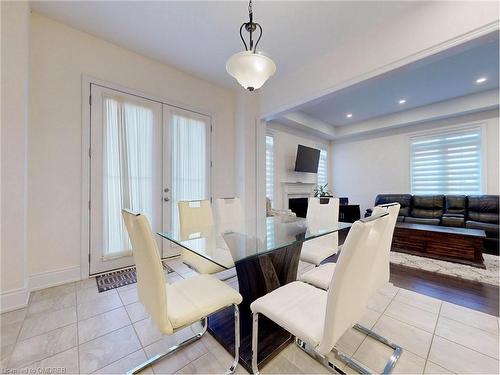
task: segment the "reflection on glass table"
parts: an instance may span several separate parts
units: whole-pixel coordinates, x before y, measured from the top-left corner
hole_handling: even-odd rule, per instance
[[[240,308],[240,362],[247,371],[251,372],[251,319],[250,304],[256,299],[283,285],[296,280],[300,254],[303,242],[334,233],[348,228],[353,224],[340,222],[334,226],[326,226],[319,221],[290,217],[277,216],[239,223],[232,232],[227,228],[219,228],[215,225],[198,227],[190,224],[188,230],[171,233],[159,233],[162,237],[226,269],[235,267],[239,291],[243,298]],[[289,333],[270,321],[263,320],[259,323],[261,332],[266,332],[265,337],[259,338],[258,362],[260,367],[286,347],[292,338]],[[209,316],[208,329],[217,341],[223,345],[229,352],[234,353],[234,314],[230,308]]]
[[[174,233],[159,233],[160,236],[227,269],[234,267],[235,263],[247,258],[264,254],[285,247],[339,231],[351,227],[350,223],[339,222],[337,226],[323,226],[313,220],[293,217],[268,217],[261,221],[252,220],[243,223],[238,231],[223,231],[215,225],[198,227],[191,225],[188,231],[179,230]]]

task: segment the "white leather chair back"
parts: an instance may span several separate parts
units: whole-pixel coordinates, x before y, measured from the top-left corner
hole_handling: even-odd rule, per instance
[[[198,200],[196,201],[180,201],[178,202],[181,237],[185,237],[194,232],[202,230],[213,226],[214,224],[212,210],[209,200]]]
[[[233,198],[219,198],[215,200],[214,205],[214,211],[217,228],[220,232],[241,232],[243,224],[243,210],[240,198],[235,197]]]
[[[157,245],[152,233],[150,225],[146,217],[143,215],[131,212],[127,210],[122,210],[122,214],[132,245],[134,259],[136,267],[138,296],[146,311],[152,318],[162,332],[168,334],[173,333],[173,327],[168,319],[167,308],[167,291],[165,275]]]
[[[366,307],[370,296],[373,265],[388,218],[388,214],[384,216],[375,216],[355,222],[350,230],[342,248],[328,292],[323,338],[316,349],[319,353],[324,355],[331,351],[334,345],[346,331],[362,318],[366,311]]]
[[[389,215],[383,237],[380,243],[379,254],[374,261],[373,280],[371,284],[372,286],[372,294],[376,293],[377,291],[388,283],[390,278],[390,255],[394,230],[399,213],[400,207],[400,203],[392,203],[385,205],[377,206],[373,208],[372,215],[378,215],[384,213],[388,213]]]
[[[338,225],[339,209],[339,198],[321,198],[311,197],[309,199],[306,217],[308,222],[308,226],[312,228],[328,228]],[[303,243],[303,248],[311,245],[318,245],[331,248],[337,250],[338,246],[338,232],[319,237]],[[327,203],[321,203],[320,199],[324,201],[328,199]]]

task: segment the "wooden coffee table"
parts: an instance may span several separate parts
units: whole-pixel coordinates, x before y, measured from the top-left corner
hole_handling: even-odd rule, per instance
[[[486,236],[484,230],[438,226],[408,223],[397,223],[395,228],[392,245],[392,251],[400,252],[468,265],[481,268],[486,268],[483,262],[483,242]]]

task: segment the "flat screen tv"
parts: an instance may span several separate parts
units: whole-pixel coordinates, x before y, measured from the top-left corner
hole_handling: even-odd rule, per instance
[[[299,144],[297,149],[297,153],[295,165],[295,171],[300,172],[317,173],[318,169],[318,165],[320,156],[320,150],[312,148]]]

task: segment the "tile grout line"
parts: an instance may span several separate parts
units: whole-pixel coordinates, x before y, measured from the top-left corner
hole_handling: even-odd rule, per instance
[[[442,316],[443,318],[451,320],[455,322],[457,322],[467,326],[471,328],[476,329],[481,331],[498,337],[499,335],[500,329],[497,329],[497,334],[494,334],[489,331],[486,330],[475,326],[473,326],[462,321],[455,319],[451,317],[446,316]],[[486,314],[486,315],[494,317],[493,315]],[[473,311],[477,311],[472,309],[471,309]],[[443,302],[445,302],[444,300]],[[458,304],[457,306],[459,306]]]
[[[477,350],[466,346],[460,343],[454,341],[448,338],[441,336],[438,334],[435,335],[435,336],[460,346],[463,348],[464,348],[479,354],[495,360],[495,361],[500,362],[500,359],[495,358],[487,354],[481,352]]]
[[[75,308],[75,319],[77,319],[73,322],[68,323],[55,328],[44,332],[25,338],[19,341],[19,342],[23,342],[30,339],[49,333],[59,329],[67,327],[73,324],[77,324],[78,323],[76,309],[76,305]],[[64,309],[71,309],[74,307],[68,307]],[[60,311],[62,310],[58,310],[56,311]]]
[[[124,306],[127,316],[128,316],[131,323],[131,325],[138,340],[141,346],[141,349],[144,350],[145,354],[146,354],[146,358],[148,358],[147,354],[144,349],[144,347],[142,341],[141,341],[137,331],[132,320],[128,311]],[[141,319],[140,321],[147,319],[148,318],[143,318],[145,319]],[[121,301],[121,297],[119,295],[119,297]],[[123,304],[123,301],[122,302]]]
[[[429,362],[429,357],[432,346],[434,341],[434,337],[436,336],[436,332],[437,326],[439,322],[442,305],[443,303],[441,302],[438,313],[438,318],[437,318],[433,333],[432,332],[431,342],[429,346],[425,360],[424,369],[424,373],[427,367],[427,363]],[[440,367],[442,367],[449,371],[451,371],[450,370],[442,366]]]
[[[412,305],[403,301],[399,300],[397,300],[397,302],[405,304],[405,305],[413,307],[425,312],[433,314],[439,314],[439,312],[437,313],[432,312],[424,309],[418,306]],[[432,297],[410,290],[402,288],[399,289],[404,289],[402,290],[413,292],[419,295],[434,299],[441,302],[439,311],[440,311],[442,303],[445,301],[441,300],[440,300],[436,298]]]
[[[471,328],[476,329],[493,336],[499,336],[498,334],[494,334],[481,328],[476,327],[458,320],[445,316],[441,316],[445,319],[449,319],[453,321],[467,326]],[[441,302],[439,307],[439,311],[436,313],[437,315],[436,325],[432,334],[434,337],[434,332],[436,331],[437,323],[441,315],[441,309],[444,303],[449,303],[452,305],[463,307],[463,306],[458,305],[442,300],[437,300]],[[431,332],[403,321],[401,319],[394,317],[388,314],[387,316],[400,322],[421,330],[430,334]],[[401,303],[407,306],[410,306],[433,315],[435,313],[425,310],[413,305],[411,305],[405,302],[397,300],[397,302]],[[493,316],[494,315],[485,314],[489,316]],[[476,310],[470,309],[471,310],[477,312]],[[454,342],[456,341],[450,340],[448,340]],[[407,288],[403,290],[408,290]],[[428,298],[433,298],[432,296]],[[443,336],[435,335],[441,337]],[[475,350],[470,348],[468,349]]]
[[[28,306],[26,306],[26,313],[22,320],[21,325],[15,339],[13,347],[11,352],[9,355],[7,361],[6,359],[6,364],[10,366],[11,358],[13,353],[16,348],[20,334],[24,325],[28,311],[29,303],[28,301]],[[30,295],[29,299],[31,299],[31,292]]]
[[[71,323],[54,329],[34,336],[28,338],[19,342],[21,342],[40,336],[71,325],[74,324],[76,325],[77,333],[77,345],[72,347],[45,357],[41,359],[32,362],[26,365],[25,367],[29,366],[35,363],[56,355],[76,347],[78,354],[78,367],[80,372],[80,362],[79,358],[80,352],[79,334],[78,323],[79,323],[78,319],[78,315],[77,308],[75,308],[76,312],[77,321],[75,323]],[[133,324],[129,324],[111,331],[91,339],[81,344],[85,344],[99,338],[123,328]],[[94,316],[95,317],[102,314],[106,313],[106,312],[98,314]],[[75,296],[76,302],[78,298],[77,295]],[[107,312],[111,311],[117,309],[112,309]],[[92,318],[92,317],[87,319],[83,320],[84,321]],[[142,342],[141,347],[142,349]],[[123,357],[119,358],[122,359]],[[76,294],[76,288],[75,291]],[[92,301],[87,301],[90,302]],[[77,302],[76,304],[77,307]],[[123,307],[125,306],[120,306]],[[126,309],[125,310],[127,313]],[[9,360],[10,362],[10,357]]]
[[[106,314],[110,312],[115,311],[121,308],[125,308],[125,305],[120,305],[122,306],[115,307],[113,308],[100,313],[89,317],[81,320],[77,320],[77,322],[85,322],[91,319],[96,318],[101,315]]]
[[[23,340],[19,341],[18,340],[22,328],[26,319],[26,315],[25,317],[20,330],[17,336],[16,341],[14,345],[14,348],[9,358],[9,367],[10,365],[11,357],[15,348],[19,342],[21,343],[25,341],[54,331],[58,329],[67,327],[76,323],[71,323],[40,334],[30,337],[27,338]],[[74,346],[53,354],[34,361],[27,364],[20,368],[26,368],[32,365],[37,362],[42,361],[46,359],[54,356],[68,350],[78,347],[78,343],[77,341],[77,346]],[[27,308],[26,306],[27,312],[25,313],[28,313],[29,306],[31,301],[29,301]],[[31,299],[31,294],[30,292],[30,296],[29,300],[32,300]],[[75,316],[76,314],[76,307],[75,309]],[[69,294],[71,293],[66,293]],[[76,293],[76,289],[75,292]]]
[[[96,373],[97,371],[126,357],[131,354],[136,352],[142,349],[142,344],[138,338],[139,343],[141,344],[141,348],[125,355],[108,364],[97,369],[92,372],[92,373]],[[134,325],[130,324],[116,329],[105,334],[81,344],[83,345],[102,337],[115,332],[121,329],[123,329]],[[80,348],[80,345],[78,345],[78,348]]]
[[[134,331],[134,332],[141,347],[140,350],[142,350],[144,354],[146,359],[150,358],[147,353],[140,338],[133,322],[128,311],[125,306],[127,305],[124,305],[123,306],[131,324],[131,326]],[[101,367],[101,369],[114,363],[126,357],[126,356],[125,356],[113,362],[112,363],[105,366]],[[155,373],[152,366],[147,367],[150,368],[153,373]],[[118,295],[123,304],[123,300],[118,292]],[[141,321],[146,319],[148,318],[143,318],[145,319],[138,320]],[[129,353],[128,355],[132,354],[133,353]],[[101,370],[99,369],[94,372]]]
[[[76,288],[76,283],[75,285],[75,295],[76,309],[77,321],[77,325],[76,330],[77,328],[77,360],[78,372],[81,373],[80,366],[80,354],[79,335],[79,326],[78,307],[78,294]]]
[[[370,329],[373,330],[373,329],[380,319],[385,313],[389,306],[395,298],[399,292],[400,287],[395,287],[399,289],[397,291],[391,299],[383,311],[377,319],[373,325]],[[354,360],[354,357],[363,343],[367,340],[368,336],[369,335],[365,335],[365,336],[360,344],[356,349],[354,352],[354,353],[349,357]],[[349,365],[346,364],[343,368],[344,368]]]
[[[392,319],[396,320],[401,323],[408,325],[414,328],[416,328],[430,334],[432,334],[433,333],[421,328],[407,322],[403,321],[400,319],[396,317],[394,317],[390,315],[385,315],[388,317]],[[407,306],[413,307],[418,309],[421,311],[426,312],[430,314],[437,315],[437,319],[438,318],[436,321],[439,319],[439,313],[432,313],[428,311],[424,310],[412,305],[410,305],[398,300],[397,302],[402,303]],[[383,316],[389,306],[393,301],[392,299],[391,301],[387,307],[382,314]]]

